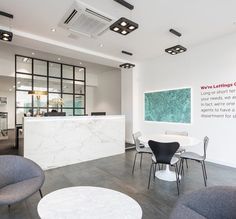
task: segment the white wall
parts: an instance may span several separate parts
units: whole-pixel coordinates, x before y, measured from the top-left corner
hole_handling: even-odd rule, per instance
[[[141,130],[144,134],[159,133],[164,133],[165,130],[184,130],[188,131],[190,135],[202,139],[206,134],[210,139],[208,153],[208,160],[227,165],[236,167],[236,161],[235,157],[236,151],[235,139],[236,119],[226,120],[228,119],[204,119],[200,117],[200,86],[202,85],[232,82],[236,82],[236,36],[235,34],[211,42],[200,46],[193,47],[189,47],[186,53],[173,56],[166,54],[158,58],[146,61],[138,66],[134,68],[134,77],[135,91],[133,95],[134,101],[134,131]],[[181,87],[191,87],[193,98],[192,103],[193,110],[192,117],[193,121],[191,125],[151,122],[144,122],[144,104],[143,93],[147,91],[177,88]],[[202,146],[197,146],[192,149],[198,152],[202,152]]]
[[[98,74],[98,86],[94,88],[94,106],[93,110],[99,112],[105,112],[109,115],[112,115],[121,114],[121,72],[118,68],[114,70],[106,72],[102,72]]]
[[[126,137],[126,142],[133,143],[132,135],[133,131],[133,70],[131,69],[122,69],[121,74],[121,87],[122,85],[121,94],[121,100],[122,98],[121,106],[121,110],[123,115],[125,115],[126,119],[126,132],[125,139]]]

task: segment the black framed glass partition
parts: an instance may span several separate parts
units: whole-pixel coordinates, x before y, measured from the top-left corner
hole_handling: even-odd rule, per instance
[[[16,124],[22,124],[22,120],[23,116],[35,116],[38,110],[41,115],[52,111],[65,112],[67,116],[78,116],[86,114],[86,68],[67,64],[48,61],[20,55],[15,55],[15,93],[16,101],[15,118]],[[46,91],[46,95],[40,97],[40,101],[38,101],[36,97],[29,94],[29,91]]]

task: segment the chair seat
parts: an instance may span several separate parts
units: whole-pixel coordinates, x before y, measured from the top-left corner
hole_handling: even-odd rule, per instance
[[[13,204],[17,202],[21,201],[29,197],[39,190],[44,180],[45,179],[40,176],[38,177],[36,177],[29,179],[13,184],[8,185],[4,187],[0,188],[0,205],[5,205]]]
[[[152,154],[152,152],[150,148],[148,147],[144,147],[142,148],[137,148],[137,152],[140,153],[147,153]]]
[[[186,149],[182,147],[179,147],[179,148],[176,153],[182,153],[186,151]]]
[[[175,164],[179,161],[179,158],[178,158],[174,156],[173,156],[171,160],[170,165],[174,165]],[[156,163],[156,159],[154,155],[152,157],[153,162]]]
[[[204,157],[196,153],[192,152],[185,152],[181,154],[180,157],[181,158],[186,159],[190,159],[199,161],[203,161],[204,159]]]

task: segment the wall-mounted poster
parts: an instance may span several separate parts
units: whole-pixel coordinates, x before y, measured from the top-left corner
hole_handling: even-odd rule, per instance
[[[183,88],[179,89],[167,90],[162,91],[158,91],[148,92],[144,94],[145,96],[145,121],[171,122],[174,123],[191,123],[191,88]]]

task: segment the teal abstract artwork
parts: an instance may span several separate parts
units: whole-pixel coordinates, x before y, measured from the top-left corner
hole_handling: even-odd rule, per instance
[[[185,123],[191,123],[191,88],[185,88],[183,89],[179,89],[162,91],[158,91],[145,93],[145,121],[157,121],[162,122]]]

